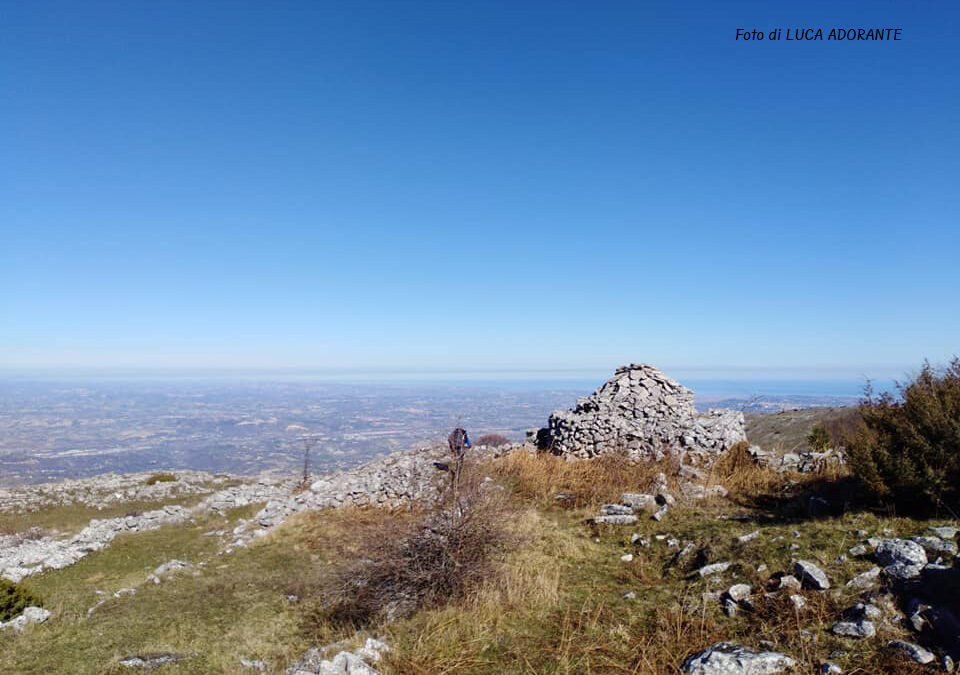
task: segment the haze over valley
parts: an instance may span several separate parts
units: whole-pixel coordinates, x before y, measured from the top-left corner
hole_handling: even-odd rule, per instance
[[[0,485],[49,482],[110,472],[124,473],[156,469],[190,469],[249,475],[265,472],[292,476],[302,471],[305,436],[311,439],[311,470],[314,474],[352,466],[379,455],[443,441],[448,431],[460,423],[476,438],[487,432],[521,441],[527,429],[542,426],[552,410],[570,407],[577,397],[590,393],[599,383],[590,379],[385,382],[344,382],[204,379],[131,380],[117,379],[55,380],[13,378],[0,381]],[[854,381],[692,381],[686,382],[698,395],[698,407],[728,407],[758,412],[815,406],[847,405],[855,402],[859,384]]]

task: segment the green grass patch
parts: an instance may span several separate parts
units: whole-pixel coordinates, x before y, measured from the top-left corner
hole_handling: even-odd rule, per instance
[[[0,672],[31,673],[61,672],[65,662],[76,675],[130,672],[117,664],[126,655],[170,652],[187,655],[183,661],[164,667],[164,673],[238,673],[240,657],[267,660],[281,673],[281,666],[311,646],[298,630],[298,606],[286,600],[293,586],[301,587],[317,567],[317,556],[307,549],[287,546],[282,537],[273,537],[230,555],[218,555],[220,539],[206,533],[232,527],[257,506],[234,510],[227,518],[213,517],[200,522],[118,537],[110,547],[62,570],[48,572],[25,581],[25,588],[43,594],[54,614],[46,624],[29,629],[20,635],[0,635]],[[158,583],[146,582],[147,575],[160,564],[174,558],[194,563],[198,575],[187,569]],[[113,598],[116,589],[138,586],[136,594]],[[109,598],[88,616],[88,609],[104,597]]]

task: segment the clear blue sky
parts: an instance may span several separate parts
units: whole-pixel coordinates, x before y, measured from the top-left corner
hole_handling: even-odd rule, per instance
[[[0,1],[0,367],[224,367],[605,368],[630,360],[691,367],[843,367],[857,372],[943,360],[960,350],[960,6],[954,2],[560,2],[18,2]],[[901,26],[900,42],[734,42],[735,29]]]

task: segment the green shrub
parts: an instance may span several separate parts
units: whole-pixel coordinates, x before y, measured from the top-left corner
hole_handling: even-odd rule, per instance
[[[42,606],[42,599],[23,587],[4,578],[0,578],[0,621],[8,621],[21,614],[26,607],[33,606]]]
[[[954,358],[947,368],[937,371],[927,363],[913,381],[898,385],[899,398],[887,393],[875,398],[870,389],[858,408],[862,420],[858,431],[848,442],[851,468],[874,497],[905,510],[930,512],[945,509],[960,511],[960,359]]]
[[[149,477],[145,480],[145,484],[149,486],[161,482],[173,482],[177,480],[177,476],[171,473],[158,473]]]
[[[832,444],[832,440],[830,434],[824,426],[817,424],[806,437],[806,441],[813,451],[818,452],[823,452],[830,448]]]

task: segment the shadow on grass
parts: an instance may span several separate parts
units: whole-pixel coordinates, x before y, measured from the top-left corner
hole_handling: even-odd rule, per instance
[[[802,480],[789,480],[774,491],[739,497],[737,503],[756,512],[756,520],[771,524],[794,523],[811,520],[835,518],[853,512],[883,513],[889,515],[886,510],[866,498],[858,480],[853,476],[834,477],[819,477]]]

